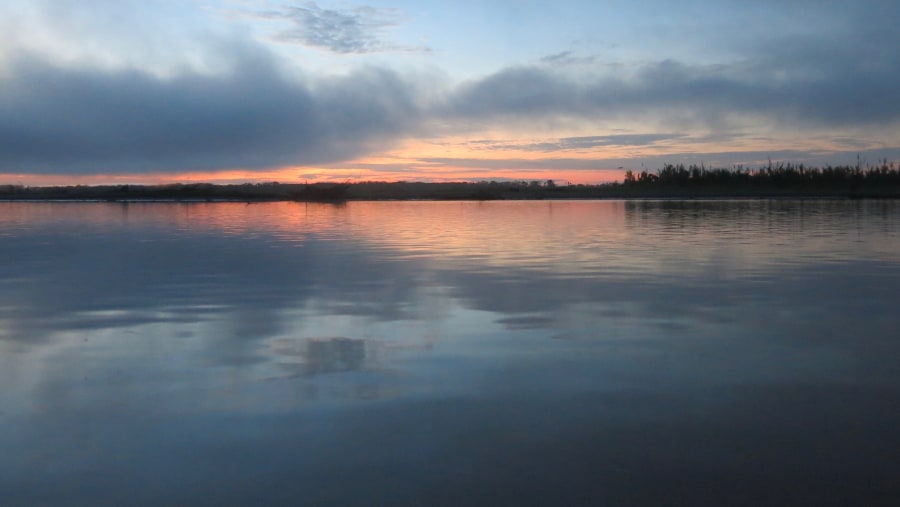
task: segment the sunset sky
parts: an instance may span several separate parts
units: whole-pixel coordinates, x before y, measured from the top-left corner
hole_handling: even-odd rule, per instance
[[[900,8],[897,0],[619,1],[433,1],[381,0],[304,2],[251,0],[0,0],[0,184],[152,183],[182,181],[240,181],[552,179],[588,183],[620,179],[624,169],[654,170],[666,163],[703,163],[709,166],[759,166],[770,160],[820,165],[900,160]]]

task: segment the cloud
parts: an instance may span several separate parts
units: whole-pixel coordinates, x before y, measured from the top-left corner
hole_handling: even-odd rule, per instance
[[[597,58],[594,56],[576,56],[573,51],[563,51],[561,52],[547,55],[539,59],[540,63],[551,65],[563,66],[568,65],[584,65],[596,63]]]
[[[684,127],[720,127],[736,116],[762,117],[774,122],[786,122],[793,126],[835,126],[885,124],[900,121],[900,88],[894,85],[900,78],[900,67],[890,64],[888,59],[855,60],[851,54],[838,54],[834,61],[820,56],[818,64],[808,63],[808,53],[813,48],[796,48],[794,58],[784,56],[724,65],[695,65],[669,60],[642,65],[629,75],[600,76],[589,79],[543,67],[527,66],[507,68],[487,77],[462,85],[446,103],[447,115],[501,119],[547,116],[572,117],[600,120],[625,116],[656,119],[668,124]]]
[[[384,32],[398,25],[400,20],[399,14],[394,10],[365,6],[342,10],[323,9],[314,2],[308,2],[301,6],[285,6],[280,12],[270,13],[269,17],[289,20],[294,25],[291,29],[283,31],[276,37],[280,41],[300,44],[328,50],[337,53],[348,54],[352,53],[357,54],[391,51],[428,51],[423,47],[410,47],[393,44],[384,39]]]
[[[483,169],[488,177],[491,170],[506,170],[513,169],[522,171],[543,170],[593,171],[615,169],[639,169],[655,170],[669,163],[704,164],[709,167],[730,167],[736,165],[754,168],[766,165],[768,161],[781,162],[802,163],[808,166],[855,165],[860,150],[834,151],[784,150],[734,151],[714,151],[710,152],[690,151],[680,151],[674,149],[669,153],[657,155],[639,155],[624,157],[608,157],[578,158],[558,157],[539,159],[505,157],[504,159],[469,157],[422,157],[418,162],[437,166],[458,167],[474,169]],[[871,149],[865,151],[863,163],[877,164],[881,160],[900,160],[900,147]]]
[[[497,150],[516,150],[540,152],[549,152],[588,150],[599,147],[620,146],[650,146],[662,141],[685,138],[687,135],[670,133],[656,133],[654,134],[620,134],[597,136],[564,137],[551,141],[531,143],[520,143],[505,141],[480,140],[470,144],[478,149]]]
[[[340,161],[387,146],[418,123],[419,113],[414,85],[387,69],[363,68],[341,77],[310,79],[288,79],[268,52],[249,45],[230,46],[231,70],[214,76],[186,71],[168,79],[135,70],[114,70],[54,65],[36,56],[20,55],[8,67],[0,94],[0,171],[40,173],[153,172],[239,168],[248,169]]]
[[[715,65],[671,59],[635,62],[613,70],[598,57],[582,58],[570,50],[543,57],[535,66],[510,66],[474,80],[454,85],[450,77],[404,73],[383,66],[360,67],[338,76],[293,76],[292,63],[275,58],[280,50],[219,32],[218,47],[198,35],[190,51],[162,51],[158,40],[132,56],[131,47],[143,47],[123,34],[131,32],[122,27],[110,38],[98,37],[89,48],[63,58],[57,48],[9,44],[0,49],[0,173],[139,173],[341,164],[375,152],[383,153],[408,137],[481,136],[487,132],[529,132],[529,137],[550,138],[545,142],[486,142],[479,149],[517,149],[545,154],[607,147],[671,146],[671,159],[681,156],[674,141],[690,141],[694,152],[700,144],[718,144],[702,137],[711,133],[733,140],[743,151],[765,142],[748,137],[764,132],[772,139],[806,137],[848,150],[884,148],[880,153],[893,153],[900,121],[900,46],[893,44],[893,26],[884,19],[873,19],[867,32],[836,29],[831,40],[823,37],[821,28],[730,43],[736,56]],[[385,33],[400,23],[399,13],[371,7],[323,9],[316,2],[292,6],[262,16],[293,23],[282,39],[343,54],[416,49],[402,48],[385,39]],[[557,125],[576,126],[570,133],[607,133],[625,127],[640,134],[558,137]],[[87,54],[96,46],[113,47],[118,58]],[[846,16],[852,29],[861,27],[866,16],[855,11]],[[66,41],[93,30],[62,31]],[[798,157],[807,160],[820,156],[798,149]],[[23,29],[0,40],[32,30],[22,21]],[[180,49],[184,47],[186,35],[172,43]],[[114,43],[120,38],[131,42],[121,47]],[[611,167],[627,166],[620,158]]]

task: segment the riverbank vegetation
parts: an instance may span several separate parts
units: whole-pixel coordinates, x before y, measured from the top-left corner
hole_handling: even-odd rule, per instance
[[[332,202],[353,200],[490,200],[545,199],[773,197],[886,198],[900,198],[900,167],[886,161],[876,166],[845,166],[807,167],[800,165],[778,163],[755,169],[746,169],[740,166],[729,168],[707,168],[702,165],[667,165],[655,171],[626,172],[624,181],[597,185],[570,185],[551,180],[539,181],[495,181],[442,183],[404,182],[317,183],[309,184],[256,183],[220,185],[202,183],[159,185],[119,185],[30,187],[18,185],[0,185],[0,200],[96,200],[119,201],[159,200],[194,201],[282,201],[286,200]]]

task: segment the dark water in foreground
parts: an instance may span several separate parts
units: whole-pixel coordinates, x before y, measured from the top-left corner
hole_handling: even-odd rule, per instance
[[[303,204],[0,204],[0,502],[3,506],[206,505],[896,505],[900,483],[900,202],[827,201],[352,203],[342,206]]]

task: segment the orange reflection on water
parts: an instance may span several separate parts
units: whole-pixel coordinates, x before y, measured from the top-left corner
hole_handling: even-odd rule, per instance
[[[878,223],[854,222],[869,208],[853,202],[817,203],[814,208],[830,211],[824,215],[806,212],[802,202],[714,201],[517,201],[449,202],[398,201],[394,202],[351,202],[341,205],[289,202],[265,203],[0,203],[0,230],[51,225],[75,232],[79,227],[140,229],[145,227],[174,228],[186,234],[197,232],[239,236],[259,241],[300,242],[337,239],[382,257],[466,265],[470,269],[509,267],[544,270],[575,275],[600,270],[683,273],[713,265],[743,270],[784,261],[787,250],[798,256],[826,251],[835,259],[863,250],[875,258],[896,259],[897,242],[881,236]],[[863,236],[871,234],[875,239],[861,243],[838,232],[855,226]],[[886,217],[893,217],[892,203],[865,203],[867,207],[886,206]],[[808,232],[832,230],[836,233],[824,239]]]
[[[338,238],[361,243],[391,256],[454,259],[476,259],[489,265],[530,265],[547,267],[548,260],[562,269],[568,262],[596,257],[598,242],[608,244],[624,240],[624,205],[621,201],[589,202],[545,201],[501,202],[401,202],[351,202],[339,205],[295,202],[252,203],[0,203],[0,226],[55,224],[100,227],[173,227],[186,232],[219,231],[223,234],[301,242],[312,234],[321,239]]]

